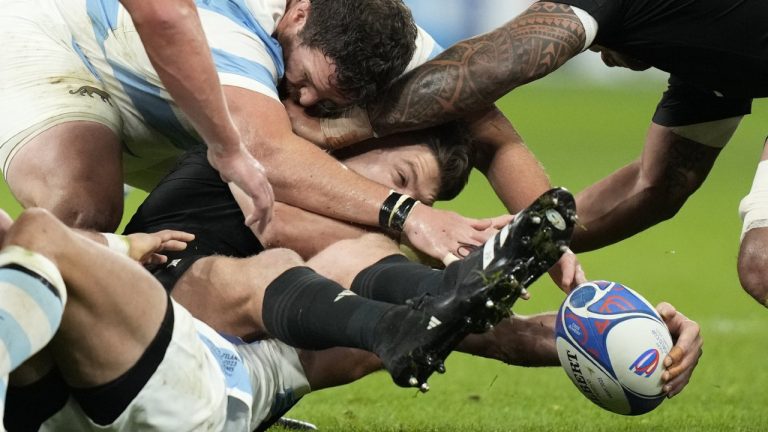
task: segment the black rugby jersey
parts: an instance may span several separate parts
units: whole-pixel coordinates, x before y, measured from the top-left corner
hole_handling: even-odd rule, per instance
[[[691,85],[732,97],[768,97],[768,1],[764,0],[559,0],[556,2],[581,8],[595,18],[599,26],[594,43],[633,57],[673,75]]]
[[[184,251],[163,253],[171,259],[193,256],[223,255],[237,257],[246,257],[254,255],[264,250],[261,244],[250,229],[244,223],[244,217],[228,186],[221,178],[219,174],[208,162],[205,149],[189,151],[181,157],[176,166],[158,185],[149,195],[124,230],[126,234],[137,232],[154,232],[166,229],[185,231],[195,234],[195,238]]]

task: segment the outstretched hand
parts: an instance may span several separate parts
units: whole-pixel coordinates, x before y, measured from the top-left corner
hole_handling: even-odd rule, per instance
[[[226,154],[212,151],[209,147],[208,154],[208,159],[212,166],[218,171],[225,182],[233,182],[249,196],[253,203],[253,212],[246,216],[245,225],[250,226],[255,225],[256,232],[263,232],[272,217],[274,201],[274,193],[271,185],[268,180],[265,168],[241,145],[238,151]]]
[[[154,233],[134,233],[126,236],[129,243],[129,257],[144,265],[157,264],[162,264],[167,261],[167,257],[159,252],[168,251],[179,251],[183,250],[187,247],[187,243],[194,240],[194,235],[189,233],[172,230],[164,230]]]
[[[549,270],[549,274],[555,284],[567,294],[577,286],[588,281],[577,257],[569,248],[562,256]]]
[[[497,231],[493,226],[490,219],[482,220],[467,218],[453,212],[436,209],[422,204],[414,207],[406,220],[403,233],[411,244],[417,249],[436,259],[440,260],[446,265],[464,257],[481,245]]]
[[[664,383],[663,391],[671,398],[681,392],[688,382],[703,353],[702,348],[703,343],[700,333],[700,326],[675,309],[670,303],[662,302],[655,307],[665,322],[670,331],[674,344],[668,355],[664,360],[665,371],[662,376]]]

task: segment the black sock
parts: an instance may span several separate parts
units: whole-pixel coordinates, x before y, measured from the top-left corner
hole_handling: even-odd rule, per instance
[[[445,290],[453,287],[458,268],[458,263],[451,264],[443,271],[433,269],[418,263],[413,262],[401,255],[392,255],[381,260],[360,272],[355,278],[351,286],[351,290],[363,297],[394,304],[404,304],[406,300],[429,294],[434,296],[440,294]]]
[[[262,315],[265,327],[271,335],[295,347],[309,349],[323,349],[336,346],[359,348],[372,351],[374,342],[376,325],[384,314],[396,306],[363,298],[343,288],[336,283],[319,275],[307,267],[296,267],[285,272],[273,281],[265,290]]]

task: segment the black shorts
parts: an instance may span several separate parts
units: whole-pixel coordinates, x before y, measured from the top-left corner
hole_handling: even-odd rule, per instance
[[[189,255],[182,257],[173,259],[158,267],[150,270],[153,275],[161,284],[169,294],[170,294],[178,281],[189,268],[198,260],[206,257],[206,255]]]
[[[657,107],[653,119],[654,123],[668,127],[685,126],[729,118],[743,116],[751,113],[752,99],[735,97],[719,96],[713,92],[693,86],[676,77],[672,76],[669,80],[669,85]]]
[[[180,277],[195,261],[205,256],[220,255],[243,258],[255,255],[263,251],[264,247],[245,224],[245,218],[227,184],[222,181],[220,175],[209,163],[204,150],[193,150],[183,155],[175,167],[148,196],[131,219],[123,233],[146,232],[155,232],[166,229],[184,231],[194,234],[195,238],[184,251],[166,253],[169,259],[165,265],[151,270],[169,292]]]

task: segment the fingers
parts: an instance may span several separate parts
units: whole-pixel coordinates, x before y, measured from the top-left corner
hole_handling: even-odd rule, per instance
[[[264,200],[262,196],[253,197],[254,211],[246,217],[245,225],[254,228],[259,233],[263,233],[273,216],[273,209],[274,199],[268,200]]]
[[[187,242],[183,241],[173,240],[169,240],[161,244],[160,250],[169,251],[180,251],[185,250],[187,246]]]
[[[671,304],[665,302],[659,304],[656,308],[668,327],[675,343],[670,352],[664,360],[665,371],[661,378],[665,383],[663,389],[669,398],[681,392],[688,382],[703,353],[702,349],[703,343],[701,338],[699,325],[675,309]]]
[[[185,242],[189,242],[195,239],[194,234],[181,231],[173,230],[162,230],[153,234],[158,237],[162,243],[172,241]]]
[[[505,214],[505,215],[498,216],[491,219],[491,227],[498,230],[502,228],[513,221],[516,215]]]
[[[580,284],[587,281],[583,270],[575,254],[568,250],[549,271],[550,276],[560,289],[567,293]]]
[[[147,265],[157,265],[166,263],[168,259],[167,256],[160,254],[155,253],[150,255],[147,259],[142,262],[142,264]]]

